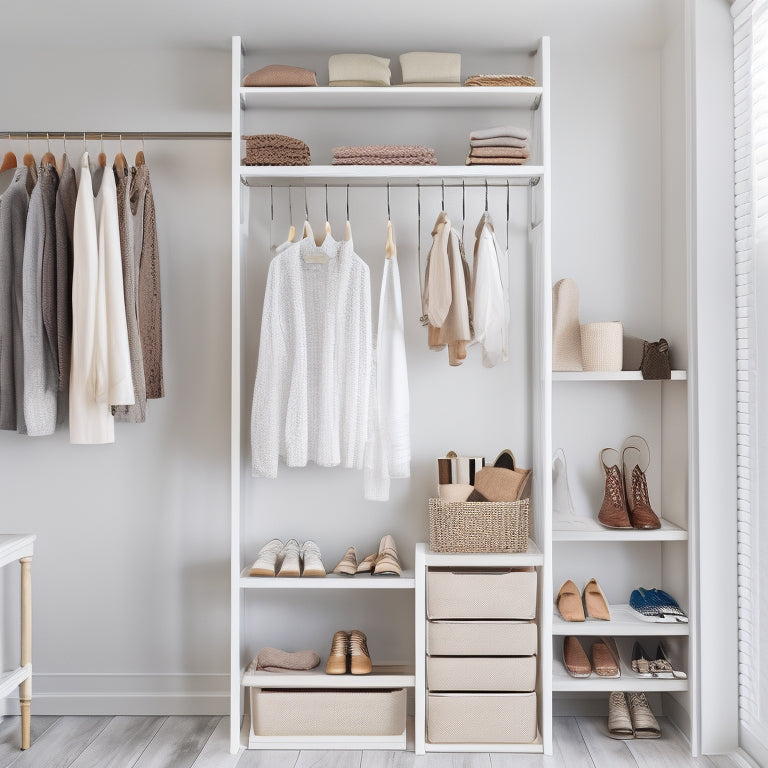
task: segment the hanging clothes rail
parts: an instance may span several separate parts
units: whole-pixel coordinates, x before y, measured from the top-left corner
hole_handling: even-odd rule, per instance
[[[213,132],[209,131],[193,132],[152,131],[146,132],[128,131],[124,132],[108,131],[16,131],[0,131],[0,144],[3,138],[21,140],[60,140],[65,139],[74,141],[85,136],[86,140],[141,140],[197,140],[206,139],[231,140],[231,132]]]
[[[295,187],[300,188],[346,188],[351,187],[355,189],[380,189],[386,187],[431,187],[454,188],[505,188],[509,186],[528,187],[536,186],[540,180],[538,177],[485,179],[467,179],[463,182],[446,182],[438,178],[424,178],[414,179],[400,179],[396,178],[378,184],[372,183],[357,183],[349,178],[336,182],[314,181],[305,181],[300,178],[282,180],[266,178],[257,180],[251,179],[241,179],[242,183],[247,186],[266,188],[266,187],[283,188]]]

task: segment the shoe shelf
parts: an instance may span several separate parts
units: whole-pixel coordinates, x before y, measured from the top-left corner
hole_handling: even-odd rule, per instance
[[[552,382],[576,381],[666,381],[654,379],[647,380],[643,379],[641,371],[626,371],[614,372],[592,371],[560,371],[556,372],[552,372]],[[671,381],[683,381],[687,380],[687,371],[683,370],[673,370],[671,373]]]
[[[289,577],[285,578],[271,577],[255,577],[249,576],[250,567],[246,567],[241,571],[240,580],[240,589],[415,589],[414,570],[404,570],[402,576],[372,576],[368,574],[358,574],[354,576],[345,576],[331,573],[323,577]]]
[[[241,87],[239,91],[242,108],[277,109],[281,108],[296,109],[314,108],[326,110],[336,108],[368,109],[411,108],[429,109],[436,108],[463,108],[538,109],[543,92],[543,87],[428,87],[337,87],[320,86],[316,87]]]
[[[396,186],[400,185],[415,186],[417,182],[424,186],[440,184],[441,180],[450,178],[472,180],[481,185],[487,180],[491,184],[527,185],[538,181],[544,174],[544,167],[535,165],[506,166],[502,165],[428,165],[424,166],[402,165],[355,165],[304,165],[300,166],[240,166],[240,175],[242,183],[248,186],[263,186],[269,184],[284,184],[287,180],[298,185],[320,181],[338,181],[351,186],[359,185],[368,186],[375,184]]]
[[[415,676],[413,665],[374,665],[371,673],[366,675],[327,675],[324,671],[325,665],[324,661],[316,669],[305,671],[288,671],[277,673],[261,671],[243,673],[241,682],[242,686],[270,689],[275,688],[298,689],[324,689],[337,688],[342,689],[405,688],[414,686]]]
[[[555,606],[553,610],[552,631],[553,636],[563,636],[567,635],[586,636],[684,636],[689,634],[689,624],[681,622],[671,623],[645,621],[639,618],[637,613],[627,604],[610,604],[611,621],[605,621],[587,618],[585,622],[568,622],[561,617]]]
[[[653,530],[625,529],[614,529],[603,527],[594,517],[578,516],[574,522],[565,522],[553,521],[552,538],[554,542],[615,542],[684,541],[688,540],[688,531],[664,519],[661,519],[661,528]]]
[[[642,677],[633,672],[622,660],[620,664],[621,676],[617,678],[597,676],[594,672],[587,678],[577,678],[570,675],[561,659],[554,657],[552,671],[553,691],[588,692],[636,691],[655,692],[688,691],[688,679],[652,678]]]
[[[529,539],[526,552],[518,553],[445,553],[433,552],[425,546],[424,554],[426,566],[448,566],[456,568],[499,568],[541,566],[544,562],[544,555],[533,540]]]

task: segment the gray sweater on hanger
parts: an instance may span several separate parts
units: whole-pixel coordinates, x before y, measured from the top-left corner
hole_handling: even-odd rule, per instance
[[[24,250],[22,328],[24,363],[24,417],[29,436],[51,435],[55,430],[58,383],[58,370],[54,351],[49,343],[44,321],[46,309],[43,303],[43,296],[51,297],[55,287],[55,273],[49,270],[47,274],[44,268],[46,249],[46,238],[53,240],[55,249],[54,203],[58,184],[58,175],[54,166],[46,165],[40,169],[37,183],[30,198],[27,220]],[[50,279],[50,285],[44,286],[44,279]],[[50,221],[45,220],[48,209]],[[51,258],[50,244],[48,249]]]
[[[12,181],[0,199],[0,289],[3,293],[0,297],[0,429],[26,431],[23,412],[23,352],[22,329],[22,271],[25,231],[29,197],[27,189],[28,170],[22,167],[16,170]]]
[[[58,390],[57,421],[60,425],[64,422],[68,409],[72,330],[72,292],[74,220],[77,195],[77,182],[75,172],[65,154],[63,161],[61,177],[57,193],[55,215],[56,237],[56,310],[58,362]]]

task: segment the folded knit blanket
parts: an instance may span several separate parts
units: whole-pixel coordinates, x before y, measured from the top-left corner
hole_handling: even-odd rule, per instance
[[[511,137],[494,137],[496,138],[478,139],[470,139],[470,147],[514,147],[523,148],[527,146],[527,140]]]
[[[359,146],[342,146],[333,148],[332,152],[334,158],[354,157],[364,157],[368,156],[379,157],[401,157],[432,155],[436,154],[432,148],[419,145],[363,145]]]
[[[277,148],[266,148],[262,149],[249,149],[243,159],[243,165],[308,165],[312,162],[308,151],[301,151]]]
[[[487,139],[503,137],[507,137],[525,140],[529,139],[530,133],[527,129],[508,124],[474,131],[470,133],[470,141],[482,139]]]
[[[507,157],[522,158],[526,159],[530,157],[530,151],[526,148],[495,146],[487,146],[485,147],[471,147],[470,154],[471,157]]]
[[[310,650],[295,652],[289,652],[269,647],[265,647],[259,651],[257,656],[248,667],[249,672],[260,670],[272,672],[279,672],[287,670],[309,670],[319,666],[320,658],[318,654]]]
[[[465,165],[520,165],[525,164],[527,158],[501,157],[477,157],[467,156]]]
[[[378,157],[374,156],[333,158],[332,165],[412,165],[416,166],[425,165],[437,165],[437,158],[433,155],[426,155],[424,156],[394,156]]]
[[[464,85],[469,86],[536,86],[536,80],[532,77],[528,76],[505,74],[499,74],[495,75],[472,75],[466,79]]]
[[[242,82],[242,87],[300,87],[317,86],[316,75],[313,71],[299,67],[284,65],[268,65],[245,76]]]
[[[390,85],[391,74],[389,65],[391,59],[374,56],[369,54],[338,54],[330,56],[328,64],[329,72],[329,83],[336,84],[342,81],[367,81],[385,86]]]
[[[309,151],[307,144],[299,139],[284,135],[276,134],[260,134],[243,136],[247,147],[260,148],[278,148],[297,149]]]

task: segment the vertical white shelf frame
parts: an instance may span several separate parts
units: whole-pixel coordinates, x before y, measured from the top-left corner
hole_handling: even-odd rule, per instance
[[[531,54],[535,74],[540,87],[532,90],[534,113],[534,134],[539,143],[540,166],[483,169],[482,176],[529,180],[531,285],[533,335],[530,360],[532,378],[534,491],[533,536],[544,557],[539,570],[539,621],[540,643],[538,681],[540,726],[543,751],[552,755],[552,664],[551,559],[552,555],[550,466],[551,458],[551,213],[550,40],[544,36]],[[244,700],[241,651],[243,644],[242,616],[244,600],[241,578],[244,554],[241,541],[243,462],[242,406],[243,380],[243,248],[244,224],[243,179],[269,183],[267,178],[294,177],[297,170],[276,168],[268,173],[240,167],[240,149],[244,112],[249,100],[258,105],[260,96],[240,87],[245,56],[241,37],[232,38],[232,135],[231,158],[232,229],[231,400],[231,494],[230,621],[231,625],[230,669],[230,751],[234,754],[242,747],[241,726]],[[530,100],[530,96],[511,89],[458,89],[455,103],[443,89],[427,89],[426,96],[439,105],[481,109],[489,99],[488,106],[520,108],[519,99]],[[412,183],[423,177],[465,178],[478,177],[480,170],[461,166],[435,167],[402,171],[400,175]],[[424,721],[424,692],[423,665],[416,664],[416,720]],[[377,89],[365,97],[385,107],[390,99],[398,102],[411,96]],[[423,620],[421,616],[421,632],[416,632],[416,659],[424,655]],[[423,603],[424,593],[416,578],[416,605]],[[416,734],[416,751],[423,751],[424,733]],[[424,567],[423,555],[416,553],[416,574]],[[307,177],[316,178],[323,169],[316,167],[307,171]]]

